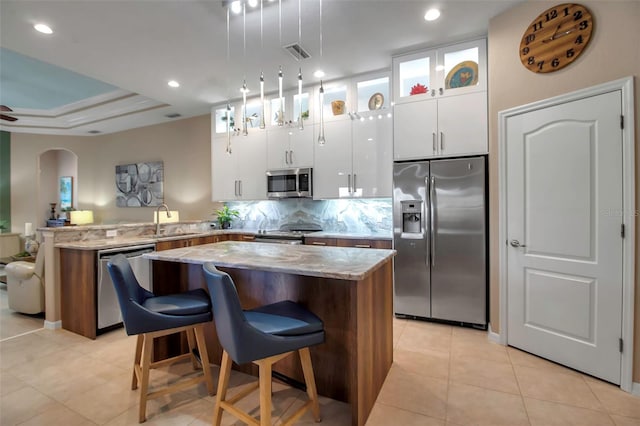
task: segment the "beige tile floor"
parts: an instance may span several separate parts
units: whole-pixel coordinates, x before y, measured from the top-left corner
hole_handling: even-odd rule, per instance
[[[616,387],[512,348],[508,348],[488,342],[485,332],[437,324],[395,319],[394,324],[394,362],[367,424],[372,426],[401,425],[640,425],[640,399],[623,392]],[[0,287],[0,327],[9,334],[15,320],[18,337],[3,337],[0,342],[0,425],[110,425],[137,425],[138,392],[129,390],[135,337],[127,337],[122,329],[110,332],[93,341],[62,330],[42,330],[42,319],[23,318],[4,312]],[[210,425],[214,401],[202,386],[151,401],[147,410],[147,425]],[[274,384],[274,425],[278,423],[305,400],[301,392],[279,384]],[[321,402],[322,424],[327,426],[350,425],[350,417],[348,404],[322,398]],[[192,373],[190,364],[184,363],[152,373],[152,387]],[[235,372],[231,375],[234,392],[254,378]],[[258,410],[257,397],[243,402],[243,408],[255,414]],[[226,413],[222,424],[242,425]],[[306,414],[298,424],[315,423]],[[33,331],[25,333],[24,322],[29,320]],[[216,380],[218,371],[216,366],[212,371]]]

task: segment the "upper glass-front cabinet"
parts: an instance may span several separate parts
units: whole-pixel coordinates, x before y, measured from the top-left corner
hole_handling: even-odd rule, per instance
[[[452,45],[411,54],[398,56],[393,58],[394,93],[395,102],[402,102],[482,91],[486,90],[487,85],[486,66],[486,39],[480,39],[469,42]]]
[[[215,134],[223,133],[227,133],[227,110],[226,106],[224,107],[215,109]],[[235,109],[232,105],[229,114],[230,131],[233,132],[235,127],[235,121],[234,117],[235,113]]]
[[[365,80],[359,80],[355,82],[356,96],[356,112],[361,112],[372,111],[389,108],[391,103],[389,84],[389,78],[388,73],[380,77],[375,77]]]

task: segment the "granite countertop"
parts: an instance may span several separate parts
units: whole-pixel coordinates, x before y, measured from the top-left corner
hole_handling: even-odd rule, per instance
[[[214,262],[216,266],[295,274],[299,275],[348,280],[362,280],[395,255],[395,250],[377,249],[369,249],[300,245],[286,245],[265,243],[225,241],[217,243],[161,251],[144,254],[144,257],[154,260],[169,261],[185,263],[200,264],[207,262]]]
[[[56,248],[62,248],[82,250],[96,250],[123,247],[146,244],[154,244],[158,242],[201,237],[213,235],[234,234],[245,234],[254,235],[254,232],[248,232],[240,230],[212,230],[207,232],[187,233],[178,233],[166,236],[157,237],[153,236],[119,237],[84,240],[78,240],[54,243]]]
[[[392,236],[391,232],[383,233],[384,232],[367,234],[361,233],[348,233],[332,232],[321,231],[317,232],[311,233],[305,235],[306,237],[319,238],[331,238],[354,239],[367,239],[388,240],[392,240]]]

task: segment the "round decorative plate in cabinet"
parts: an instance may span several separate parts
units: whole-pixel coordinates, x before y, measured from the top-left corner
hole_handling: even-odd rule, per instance
[[[368,104],[369,110],[377,110],[381,108],[383,106],[384,102],[384,96],[380,93],[379,92],[374,94],[370,97]]]
[[[445,81],[445,88],[448,89],[457,88],[476,85],[478,82],[478,64],[473,61],[464,61],[454,66],[447,75]]]
[[[583,5],[571,3],[565,3],[549,8],[537,16],[526,29],[521,39],[519,54],[522,64],[531,71],[537,73],[548,73],[562,69],[577,59],[586,47],[591,39],[594,26],[593,18],[589,10]]]

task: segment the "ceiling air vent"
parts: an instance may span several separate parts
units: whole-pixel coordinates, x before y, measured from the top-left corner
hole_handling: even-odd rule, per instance
[[[170,114],[166,114],[165,117],[170,118],[176,118],[181,117],[181,114],[177,113],[168,113]]]
[[[309,58],[310,54],[302,48],[299,44],[295,43],[288,45],[282,47],[293,56],[296,60],[300,60]]]
[[[102,132],[98,130],[97,130],[91,130],[87,132],[90,134],[98,134]]]

